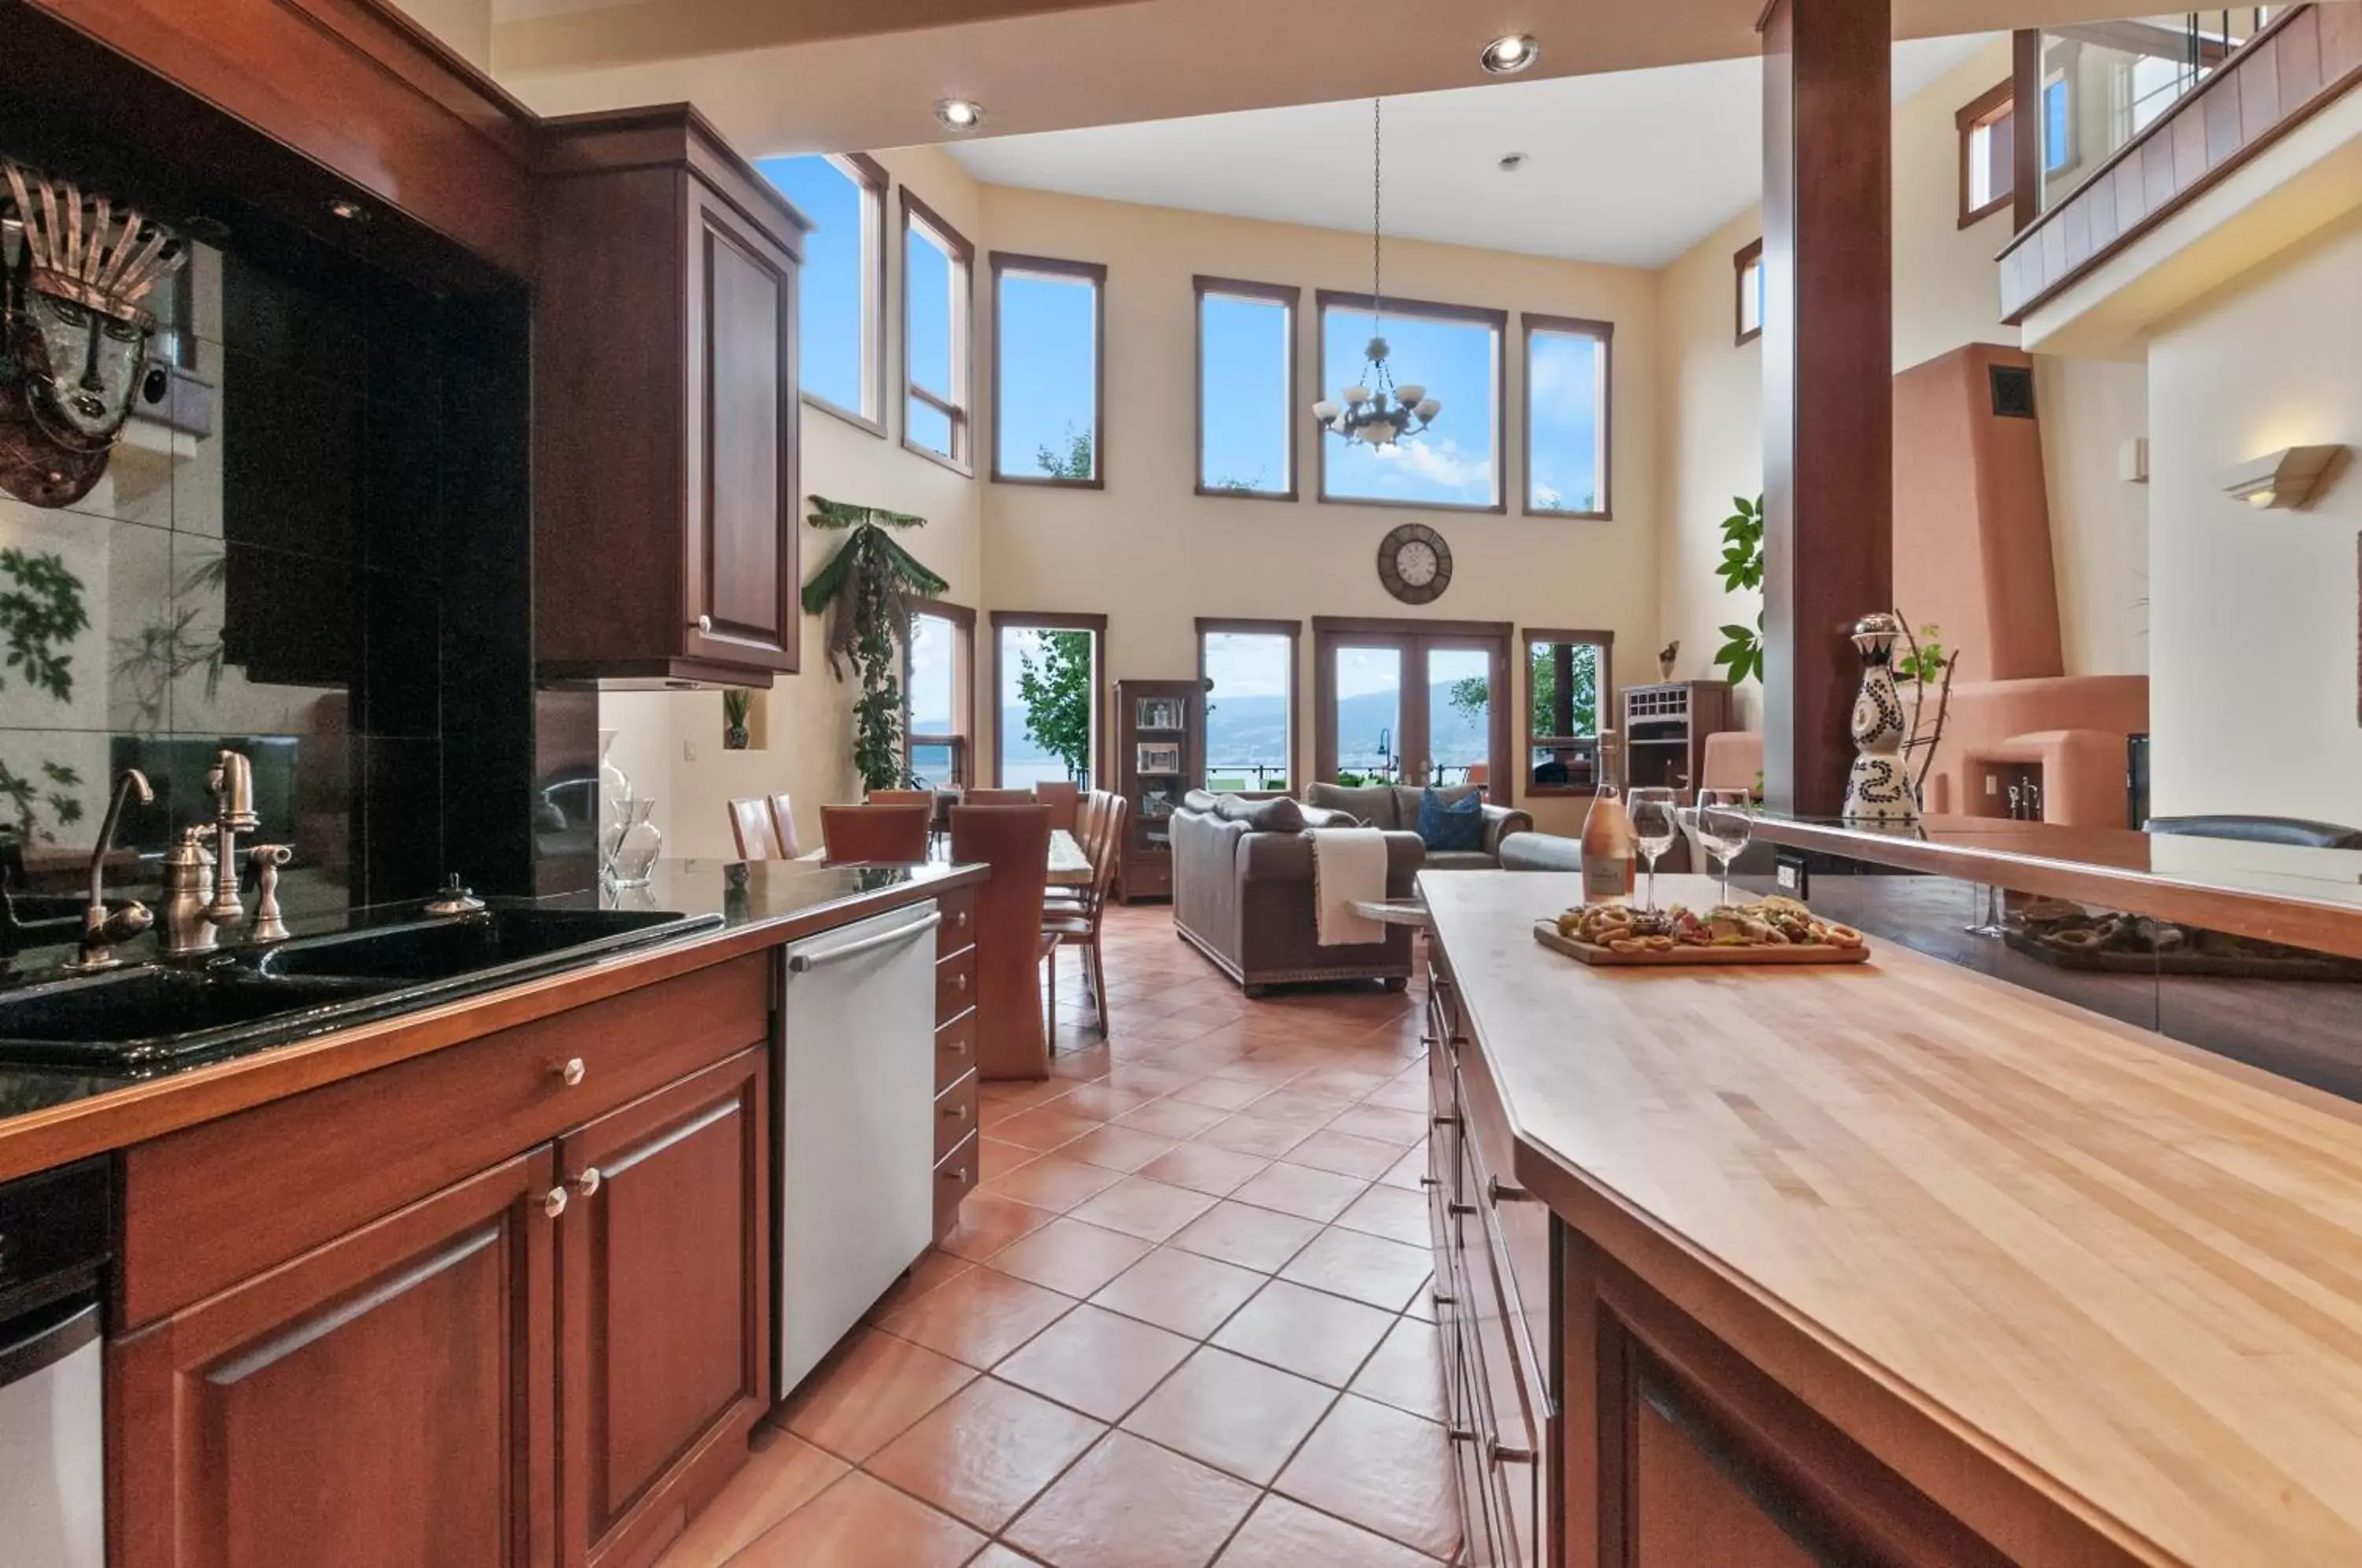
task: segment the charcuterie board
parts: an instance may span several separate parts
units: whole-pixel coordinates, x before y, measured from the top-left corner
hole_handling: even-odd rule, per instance
[[[1740,946],[1679,946],[1664,951],[1621,951],[1562,936],[1551,919],[1536,920],[1532,930],[1537,943],[1592,966],[1677,967],[1749,965],[1820,965],[1860,963],[1870,956],[1867,944],[1855,946],[1750,944]]]

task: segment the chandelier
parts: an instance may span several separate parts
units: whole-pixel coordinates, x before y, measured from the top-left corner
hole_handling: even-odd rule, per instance
[[[1345,440],[1384,448],[1428,429],[1440,412],[1442,404],[1418,383],[1396,384],[1388,362],[1389,347],[1383,334],[1382,248],[1382,100],[1373,99],[1373,284],[1371,293],[1374,334],[1365,347],[1365,361],[1357,382],[1341,389],[1335,398],[1315,402],[1311,411],[1318,424]]]

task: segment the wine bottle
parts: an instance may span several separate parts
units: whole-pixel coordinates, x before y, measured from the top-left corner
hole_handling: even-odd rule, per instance
[[[1615,731],[1602,731],[1599,739],[1598,785],[1587,813],[1580,843],[1584,900],[1586,904],[1628,900],[1635,887],[1636,841],[1620,787],[1620,751]]]

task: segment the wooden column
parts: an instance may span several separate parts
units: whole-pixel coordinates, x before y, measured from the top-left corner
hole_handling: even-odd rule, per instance
[[[1762,21],[1764,66],[1765,468],[1765,787],[1773,809],[1829,815],[1839,810],[1851,757],[1849,714],[1860,667],[1846,634],[1857,617],[1892,605],[1891,18],[1888,0],[1773,0]]]
[[[2037,219],[2042,210],[2042,139],[2043,134],[2041,31],[2024,28],[2013,33],[2013,232],[2024,230]]]

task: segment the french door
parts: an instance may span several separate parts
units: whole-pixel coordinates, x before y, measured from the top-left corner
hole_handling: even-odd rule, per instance
[[[1513,629],[1508,624],[1423,621],[1411,619],[1315,617],[1316,656],[1315,778],[1330,782],[1485,786],[1489,796],[1506,803],[1509,794],[1509,652]]]

